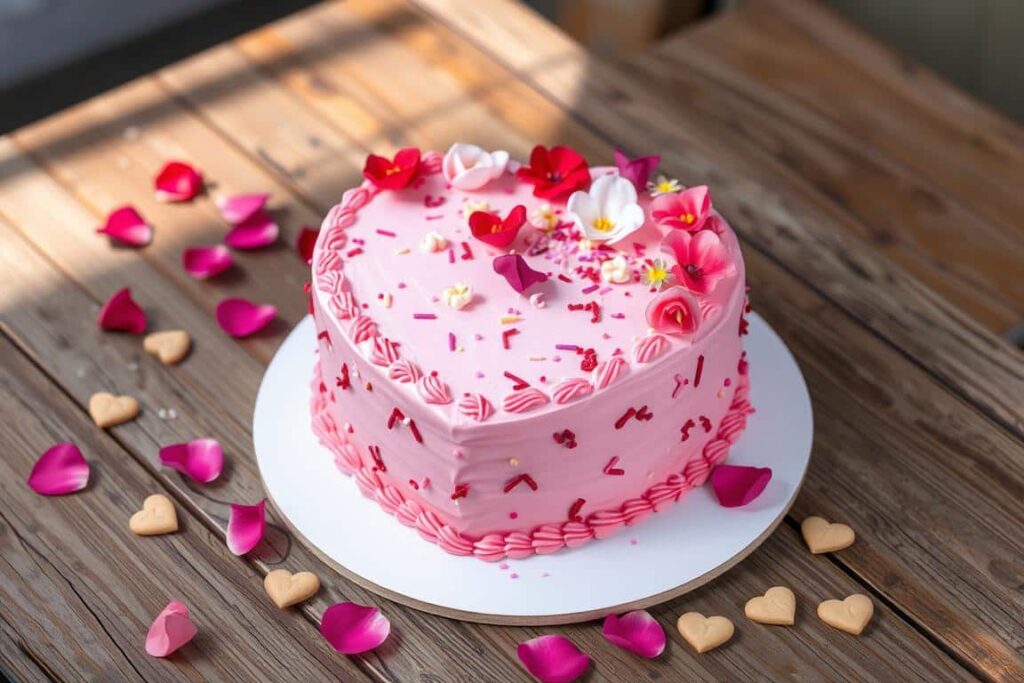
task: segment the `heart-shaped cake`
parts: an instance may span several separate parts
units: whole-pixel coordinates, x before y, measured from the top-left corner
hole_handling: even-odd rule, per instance
[[[535,148],[527,166],[509,160],[507,154],[456,143],[446,155],[404,149],[392,159],[370,156],[362,185],[348,191],[325,219],[314,251],[312,305],[319,347],[312,403],[314,429],[344,472],[354,475],[361,491],[442,549],[491,561],[574,547],[636,523],[703,484],[740,435],[752,410],[742,342],[747,304],[743,262],[734,232],[712,207],[707,187],[686,188],[664,176],[652,183],[646,177],[658,159],[630,160],[617,153],[616,166],[591,168],[579,153],[565,147]]]

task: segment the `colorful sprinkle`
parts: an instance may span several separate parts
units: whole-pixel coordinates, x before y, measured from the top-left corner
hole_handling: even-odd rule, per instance
[[[360,246],[350,250],[346,253],[346,257],[351,258],[358,255],[363,253],[363,250]]]
[[[511,328],[506,330],[502,334],[502,340],[503,348],[507,350],[510,349],[509,339],[512,336],[519,334],[519,330],[516,328]]]
[[[397,236],[394,232],[387,230],[381,229],[377,229],[376,232],[377,234],[393,238]]]
[[[522,319],[516,315],[508,315],[500,317],[500,323],[504,325],[507,324],[512,324],[520,321]]]
[[[526,388],[530,386],[528,382],[517,376],[507,371],[502,374],[507,378],[514,381],[516,383],[512,390],[518,390]]]
[[[704,355],[700,355],[698,358],[693,385],[695,389],[699,386],[703,370],[704,360]]]
[[[437,318],[436,314],[428,313],[414,313],[412,318],[419,320],[433,320]]]
[[[612,476],[620,476],[624,475],[624,469],[614,467],[616,466],[620,460],[618,456],[613,456],[604,468],[602,473]]]
[[[450,351],[455,351],[456,347],[456,337],[454,333],[450,332],[448,334],[448,345]]]

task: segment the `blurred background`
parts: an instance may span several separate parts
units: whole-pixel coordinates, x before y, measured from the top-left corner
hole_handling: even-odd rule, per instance
[[[309,0],[0,0],[0,131],[10,130],[68,105],[316,2]],[[920,62],[1017,121],[1024,120],[1024,69],[1019,68],[1024,52],[1024,0],[820,0],[910,58]],[[630,56],[655,41],[711,15],[741,4],[744,0],[524,0],[598,55],[612,59]]]

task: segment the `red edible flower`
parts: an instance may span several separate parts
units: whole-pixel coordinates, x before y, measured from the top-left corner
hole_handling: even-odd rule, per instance
[[[369,155],[363,170],[364,177],[369,180],[380,189],[397,190],[404,188],[409,185],[416,175],[420,164],[420,151],[416,148],[406,148],[399,151],[392,160],[376,155]]]
[[[584,157],[570,147],[556,146],[549,150],[539,145],[532,150],[530,158],[530,166],[521,167],[517,172],[517,176],[520,181],[534,185],[534,196],[553,200],[564,199],[573,192],[579,190],[586,191],[590,186],[591,180],[589,168]]]
[[[469,226],[474,237],[492,246],[503,248],[507,247],[515,238],[520,228],[526,221],[526,208],[522,205],[515,205],[504,219],[497,214],[485,211],[474,211],[469,218]]]
[[[310,227],[302,227],[296,241],[296,249],[302,261],[308,264],[311,261],[315,244],[319,234],[319,229]]]

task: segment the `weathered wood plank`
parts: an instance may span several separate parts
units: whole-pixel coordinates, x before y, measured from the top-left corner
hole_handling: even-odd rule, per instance
[[[44,662],[34,659],[26,643],[21,640],[12,626],[0,617],[0,677],[21,683],[49,683],[58,679],[48,672],[48,667]]]
[[[159,538],[137,538],[127,530],[127,520],[148,494],[167,491],[139,468],[113,439],[94,427],[83,413],[3,336],[0,340],[0,409],[6,418],[0,424],[0,440],[7,445],[0,467],[0,619],[22,646],[53,675],[66,680],[256,680],[267,670],[287,670],[304,679],[321,679],[343,676],[347,680],[366,680],[350,660],[336,654],[304,619],[280,611],[263,595],[260,577],[245,561],[236,558],[180,505],[178,509],[181,531]],[[36,457],[55,442],[69,439],[79,445],[92,467],[91,483],[83,493],[60,498],[40,498],[23,483]],[[146,655],[143,645],[150,621],[173,598],[187,603],[201,634],[177,657],[163,661]],[[49,308],[49,299],[62,296],[62,290],[51,290],[29,305]],[[243,603],[249,606],[243,614],[235,608]],[[246,637],[249,631],[260,633],[260,638]]]
[[[562,41],[559,60],[515,73],[568,110],[574,118],[631,151],[659,150],[666,168],[690,184],[704,181],[716,189],[716,204],[730,218],[746,245],[770,256],[871,330],[1019,435],[1024,433],[1024,360],[1020,353],[855,235],[863,229],[859,218],[770,153],[735,140],[729,128],[712,118],[687,116],[662,96],[662,86],[636,69],[623,70],[590,57],[550,27],[543,39]],[[473,10],[457,11],[451,0],[410,0],[500,63],[523,62],[521,36],[482,15],[529,12],[505,0],[488,0],[474,4]]]

